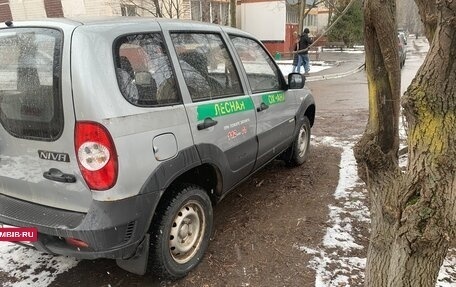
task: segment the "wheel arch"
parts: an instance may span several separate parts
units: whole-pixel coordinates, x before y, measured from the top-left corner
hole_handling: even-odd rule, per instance
[[[313,126],[315,118],[316,109],[315,104],[311,104],[313,105],[308,106],[304,113],[305,116],[309,119],[311,127]]]
[[[188,184],[193,184],[202,187],[208,194],[213,204],[217,203],[222,189],[222,178],[220,170],[216,167],[208,163],[204,163],[195,167],[193,167],[187,170],[174,179],[165,189],[163,196],[173,196],[168,191],[173,189],[171,188],[177,185]]]
[[[140,194],[155,192],[160,193],[160,197],[156,205],[150,207],[155,210],[171,197],[173,196],[172,191],[176,185],[185,184],[194,184],[203,188],[207,193],[210,198],[213,206],[219,201],[222,191],[222,175],[220,170],[212,164],[208,163],[202,163],[195,145],[179,152],[175,158],[165,161],[157,167],[144,184],[141,189]],[[154,211],[149,221],[149,225],[154,218]]]

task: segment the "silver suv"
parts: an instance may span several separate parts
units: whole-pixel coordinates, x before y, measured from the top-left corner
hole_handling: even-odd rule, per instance
[[[140,18],[114,18],[84,22],[65,19],[23,22],[6,22],[0,26],[0,106],[0,224],[38,228],[38,241],[27,244],[43,252],[67,255],[85,259],[104,258],[116,259],[119,266],[135,274],[143,274],[148,270],[169,278],[183,277],[200,262],[208,244],[213,225],[213,206],[247,177],[276,158],[284,159],[289,165],[301,165],[306,159],[315,112],[314,99],[304,85],[305,78],[299,74],[291,74],[285,79],[276,63],[261,43],[251,35],[233,28],[197,22]]]

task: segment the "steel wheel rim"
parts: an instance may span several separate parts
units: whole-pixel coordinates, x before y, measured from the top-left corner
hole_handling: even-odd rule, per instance
[[[308,132],[305,126],[306,125],[302,125],[300,130],[299,132],[298,145],[299,153],[299,157],[303,157],[305,154],[307,149],[308,143]]]
[[[190,201],[183,205],[174,218],[173,221],[170,232],[169,241],[169,250],[172,257],[177,263],[182,264],[186,263],[191,260],[198,250],[203,240],[206,222],[205,214],[204,214],[202,206],[196,201]]]

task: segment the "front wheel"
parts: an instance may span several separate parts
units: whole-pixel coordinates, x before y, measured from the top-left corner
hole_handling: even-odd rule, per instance
[[[311,129],[309,120],[305,115],[304,118],[299,129],[299,130],[294,139],[293,142],[288,151],[289,155],[286,160],[287,164],[291,166],[298,166],[303,164],[307,158],[310,145]]]
[[[208,245],[212,230],[213,220],[212,204],[208,194],[200,187],[193,185],[184,185],[168,191],[174,194],[170,199],[164,201],[160,207],[150,230],[151,235],[151,242],[149,258],[149,267],[151,272],[169,279],[177,279],[186,276],[188,272],[195,268],[202,258]]]

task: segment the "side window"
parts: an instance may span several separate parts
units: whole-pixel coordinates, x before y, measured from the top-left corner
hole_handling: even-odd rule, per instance
[[[207,33],[173,33],[171,36],[185,80],[187,86],[193,101],[198,101],[209,100],[215,98],[228,97],[242,95],[242,90],[239,77],[225,44],[220,35]]]
[[[131,103],[135,105],[148,107],[169,104],[180,103],[179,95],[176,86],[175,78],[165,46],[162,36],[158,33],[130,35],[119,38],[116,42],[114,50],[116,72],[119,88],[124,97]]]
[[[283,84],[283,77],[278,68],[268,54],[261,45],[252,39],[235,36],[231,36],[232,41],[245,69],[251,89],[254,93],[278,90],[283,89],[282,82]]]
[[[14,136],[22,138],[32,138],[38,140],[51,141],[57,139],[63,129],[63,113],[61,103],[61,86],[60,88],[62,42],[63,36],[60,31],[46,28],[14,28],[14,29],[0,29],[0,88],[0,122],[7,131]]]

